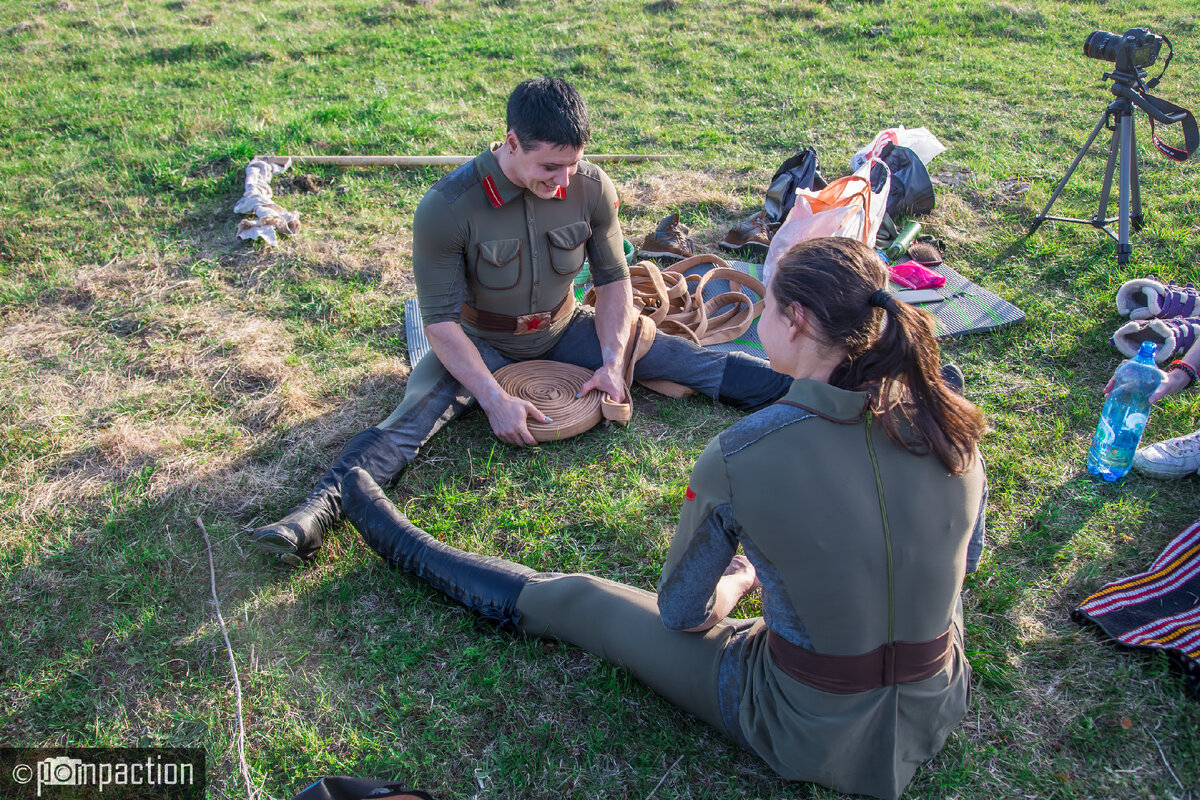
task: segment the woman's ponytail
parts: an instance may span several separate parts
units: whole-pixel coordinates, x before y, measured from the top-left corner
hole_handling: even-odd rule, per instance
[[[830,344],[845,349],[846,357],[831,375],[830,383],[843,389],[868,391],[872,396],[872,406],[889,437],[913,453],[933,453],[952,473],[963,473],[971,466],[976,446],[985,429],[985,421],[977,407],[948,385],[943,377],[932,315],[900,301],[886,291],[886,274],[875,253],[855,240],[841,237],[803,241],[782,257],[770,285],[781,305],[797,302],[813,315]]]

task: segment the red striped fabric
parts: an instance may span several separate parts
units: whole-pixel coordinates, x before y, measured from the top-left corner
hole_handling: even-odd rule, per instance
[[[1081,603],[1072,615],[1079,622],[1089,621],[1096,624],[1115,640],[1129,647],[1159,649],[1164,651],[1182,668],[1191,688],[1200,692],[1200,519],[1172,540],[1147,571],[1108,584]]]

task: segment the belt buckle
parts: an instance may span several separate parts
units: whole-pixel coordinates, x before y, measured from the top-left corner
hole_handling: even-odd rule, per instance
[[[548,329],[551,322],[551,312],[538,312],[515,317],[516,323],[514,335],[522,335],[529,334]]]

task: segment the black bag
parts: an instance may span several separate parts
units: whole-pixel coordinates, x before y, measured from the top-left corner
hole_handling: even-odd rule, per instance
[[[301,792],[294,800],[435,800],[432,796],[424,791],[405,788],[398,784],[377,780],[335,776],[322,778]]]
[[[795,203],[795,192],[798,188],[819,190],[826,187],[826,182],[820,174],[817,153],[811,145],[783,163],[773,177],[766,194],[765,209],[769,223],[781,223]]]
[[[886,209],[887,213],[894,218],[920,215],[932,211],[935,205],[935,195],[931,180],[924,164],[916,154],[909,148],[887,143],[880,152],[880,157],[887,165],[891,172],[891,181]]]

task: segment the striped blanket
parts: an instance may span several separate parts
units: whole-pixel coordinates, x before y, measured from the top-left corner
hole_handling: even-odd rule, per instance
[[[1175,538],[1145,572],[1108,584],[1083,602],[1072,614],[1077,622],[1092,621],[1119,643],[1130,647],[1162,650],[1181,667],[1190,689],[1200,694],[1200,521],[1196,521]]]

